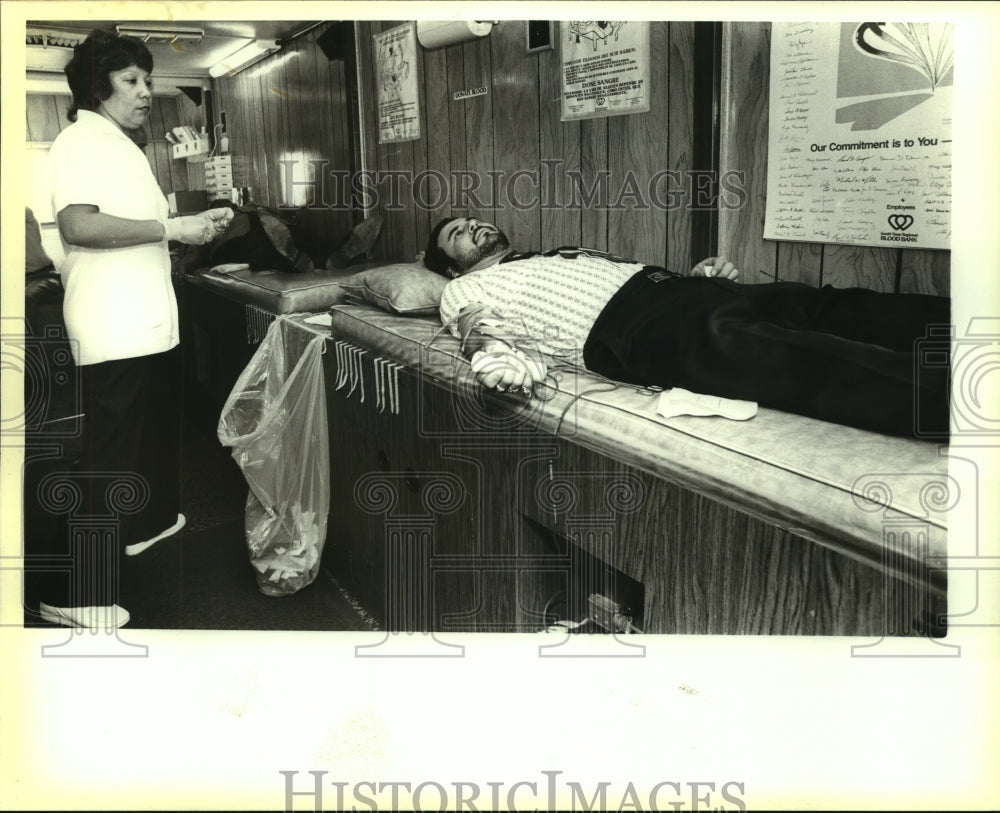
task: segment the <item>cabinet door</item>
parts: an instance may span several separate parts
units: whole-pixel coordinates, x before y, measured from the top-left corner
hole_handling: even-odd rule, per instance
[[[604,585],[620,603],[630,605],[644,632],[682,634],[777,634],[890,636],[942,634],[932,620],[945,610],[942,585],[908,584],[842,553],[647,472],[641,471],[565,441],[554,467],[551,487],[536,516],[559,538],[605,564]],[[574,582],[577,593],[601,584],[595,575],[582,574]]]
[[[330,426],[332,503],[326,563],[334,577],[386,628],[449,631],[517,631],[538,629],[545,600],[535,575],[551,563],[552,555],[522,521],[537,500],[537,487],[558,447],[553,438],[536,430],[530,420],[512,420],[508,407],[449,389],[403,368],[377,364],[367,357],[361,363],[366,379],[364,396],[340,370],[358,367],[346,358],[357,351],[327,352],[328,405]]]

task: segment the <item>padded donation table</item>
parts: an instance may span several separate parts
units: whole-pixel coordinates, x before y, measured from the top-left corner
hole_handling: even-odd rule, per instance
[[[335,576],[390,628],[532,630],[547,618],[546,603],[562,594],[568,616],[579,617],[591,592],[613,593],[645,632],[904,634],[927,629],[929,616],[945,610],[945,580],[927,564],[946,552],[946,516],[933,494],[948,487],[947,461],[935,444],[878,435],[765,409],[749,422],[694,417],[658,418],[654,397],[627,386],[609,390],[603,381],[585,373],[563,374],[553,398],[510,404],[478,388],[453,339],[434,318],[399,317],[362,305],[335,305],[331,310],[331,345],[326,355],[331,446],[331,537],[327,561]],[[316,330],[293,316],[302,331]]]
[[[292,313],[279,321],[292,356],[319,332],[328,336],[323,357],[329,426],[331,508],[323,565],[386,629],[457,631],[535,631],[558,619],[587,619],[594,593],[612,599],[637,629],[650,633],[905,635],[942,633],[935,620],[947,610],[945,574],[933,562],[946,554],[949,476],[946,447],[931,442],[894,438],[765,409],[748,421],[686,416],[663,419],[656,414],[657,396],[576,370],[561,370],[544,398],[508,401],[478,387],[453,338],[434,316],[399,316],[365,304],[336,303],[322,314]],[[261,306],[229,289],[223,295],[234,302]]]

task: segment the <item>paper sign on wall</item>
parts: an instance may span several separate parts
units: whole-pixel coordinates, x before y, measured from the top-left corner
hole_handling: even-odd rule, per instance
[[[562,21],[560,25],[562,65],[562,121],[645,112],[649,110],[649,23],[641,21]]]
[[[890,247],[944,249],[951,247],[951,139],[953,67],[953,25],[940,23],[777,23],[772,28],[768,176],[764,238]]]
[[[415,24],[411,22],[374,35],[375,80],[377,84],[377,106],[379,143],[390,143],[420,139],[420,120],[416,49]]]

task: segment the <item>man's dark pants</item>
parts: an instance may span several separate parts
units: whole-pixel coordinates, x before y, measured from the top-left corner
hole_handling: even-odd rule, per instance
[[[918,341],[928,336],[928,326],[946,326],[950,319],[950,299],[928,295],[880,293],[858,288],[840,289],[785,282],[745,285],[722,279],[665,277],[651,269],[636,274],[606,306],[593,327],[583,350],[586,367],[611,379],[644,386],[680,387],[704,394],[755,401],[762,406],[893,435],[948,434],[948,367],[917,367],[921,356]]]

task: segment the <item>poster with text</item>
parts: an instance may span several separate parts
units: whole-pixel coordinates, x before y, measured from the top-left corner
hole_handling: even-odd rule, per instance
[[[782,23],[772,26],[768,175],[764,237],[768,239],[927,249],[950,249],[951,221],[951,136],[954,44],[952,23]]]
[[[377,92],[379,143],[390,143],[420,139],[420,118],[417,73],[415,23],[408,23],[374,35],[375,79],[377,83]]]
[[[645,112],[649,110],[649,23],[637,21],[564,21],[560,23],[562,63],[562,121]]]

